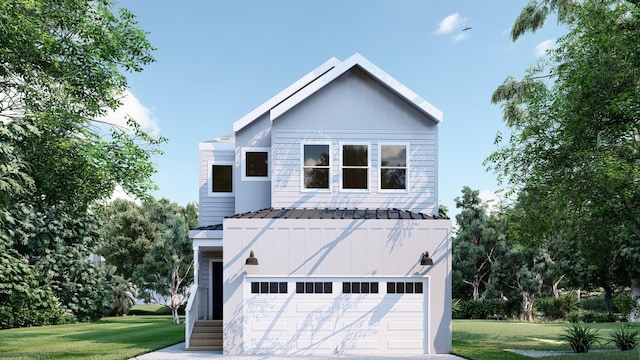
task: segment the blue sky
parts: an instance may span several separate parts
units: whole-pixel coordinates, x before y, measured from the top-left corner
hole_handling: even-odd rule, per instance
[[[181,204],[198,200],[198,143],[232,132],[234,122],[331,57],[343,60],[358,52],[445,113],[439,128],[439,201],[449,208],[451,216],[457,213],[454,201],[465,185],[481,191],[486,200],[499,187],[494,174],[485,170],[483,160],[495,149],[494,140],[497,131],[504,129],[500,107],[490,103],[491,93],[509,75],[521,78],[524,72],[562,33],[555,25],[555,17],[539,32],[527,35],[514,44],[508,35],[511,25],[527,1],[427,0],[386,1],[378,0],[239,0],[217,1],[121,0],[120,6],[127,8],[137,16],[140,26],[150,32],[148,38],[158,49],[155,53],[156,61],[140,73],[129,75],[129,93],[122,111],[131,114],[143,123],[146,128],[169,138],[169,142],[163,146],[164,155],[155,159],[158,170],[154,180],[160,188],[153,196],[168,198]]]

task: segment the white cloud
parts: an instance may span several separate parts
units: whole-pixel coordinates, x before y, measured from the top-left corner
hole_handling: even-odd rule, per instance
[[[454,14],[449,15],[439,22],[438,28],[435,32],[435,34],[448,34],[457,29],[461,28],[466,20],[457,13],[452,13]]]
[[[158,135],[160,130],[158,125],[151,115],[151,111],[140,102],[130,90],[125,90],[121,100],[123,104],[114,112],[109,110],[107,114],[98,121],[100,121],[126,128],[126,115],[130,116],[138,122],[143,130],[152,135]]]
[[[535,48],[535,53],[537,57],[540,57],[545,55],[547,50],[554,48],[556,44],[555,39],[548,39],[538,44]]]

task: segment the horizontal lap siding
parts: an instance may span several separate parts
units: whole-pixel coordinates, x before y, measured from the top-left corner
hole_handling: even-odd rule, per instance
[[[213,225],[222,223],[224,217],[233,215],[235,212],[235,196],[213,196],[209,195],[209,162],[235,162],[235,150],[222,150],[200,149],[199,184],[199,197],[200,225],[203,226]]]
[[[437,172],[435,131],[369,131],[365,134],[361,131],[350,130],[334,131],[324,131],[320,134],[297,129],[287,129],[287,131],[278,132],[273,136],[274,147],[273,152],[272,203],[274,207],[351,207],[366,208],[393,207],[430,213],[436,205],[436,178]],[[321,142],[330,139],[332,168],[331,169],[331,192],[302,192],[300,186],[302,180],[301,173],[301,142]],[[387,193],[379,191],[379,143],[408,143],[410,152],[409,159],[409,193]],[[370,165],[369,182],[370,188],[368,192],[359,192],[341,191],[340,186],[340,144],[349,143],[370,143]]]

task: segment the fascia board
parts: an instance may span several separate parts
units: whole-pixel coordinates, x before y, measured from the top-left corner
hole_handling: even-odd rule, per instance
[[[199,150],[218,150],[235,151],[235,142],[203,142],[199,143]]]
[[[273,121],[304,100],[352,68],[357,65],[389,89],[405,99],[412,105],[420,111],[438,123],[443,120],[443,112],[422,98],[381,69],[376,66],[361,55],[356,53],[333,70],[306,87],[297,92],[287,99],[272,109],[270,115],[271,121]]]
[[[237,132],[288,98],[324,74],[340,64],[340,62],[337,58],[333,57],[295,82],[291,85],[237,121],[233,125],[233,131]]]
[[[221,230],[189,230],[189,237],[194,240],[221,240],[223,231]]]

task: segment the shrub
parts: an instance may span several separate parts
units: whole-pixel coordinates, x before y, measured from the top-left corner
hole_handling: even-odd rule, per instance
[[[628,318],[631,312],[636,308],[637,304],[637,300],[635,297],[625,294],[618,294],[613,300],[614,305],[620,312],[624,318]]]
[[[570,325],[564,329],[564,333],[561,337],[568,342],[574,352],[579,353],[584,353],[588,352],[593,344],[598,341],[598,329],[595,329],[586,324],[576,323]]]
[[[619,350],[623,351],[632,350],[636,347],[638,340],[639,332],[636,328],[634,331],[629,324],[624,324],[623,326],[611,333],[611,342],[614,342]]]
[[[544,318],[548,320],[557,320],[566,319],[569,314],[576,311],[578,308],[578,302],[576,297],[570,294],[566,294],[556,298],[539,299],[536,303],[537,309],[542,312]]]

